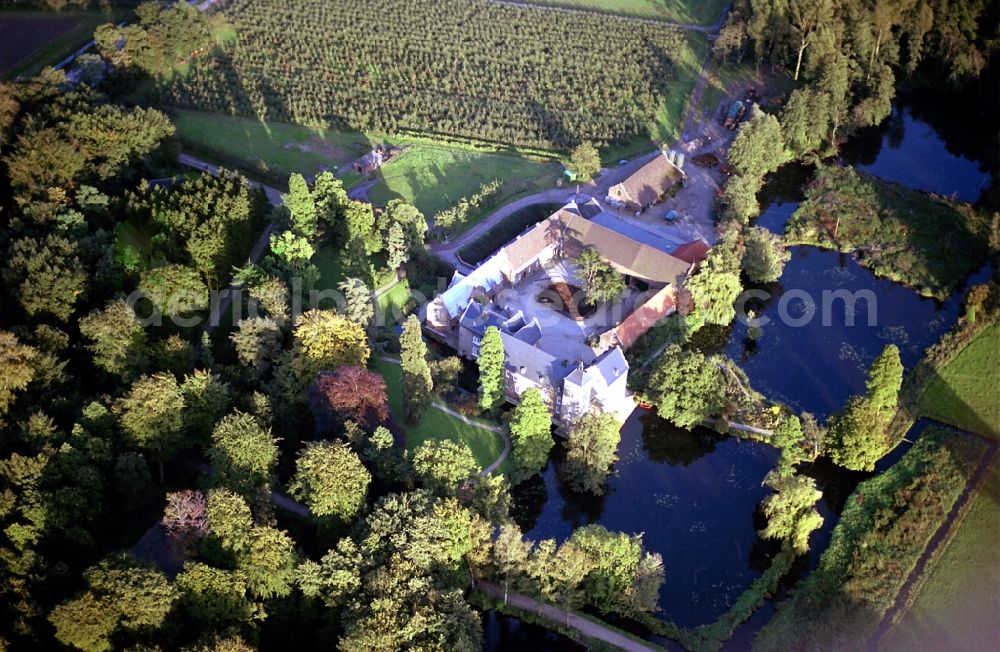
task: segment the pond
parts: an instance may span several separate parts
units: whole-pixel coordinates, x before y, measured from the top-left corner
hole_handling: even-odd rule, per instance
[[[914,107],[897,102],[890,117],[877,127],[862,130],[843,146],[840,153],[843,161],[865,171],[912,188],[954,197],[974,204],[990,182],[990,175],[984,166],[954,151],[939,135],[932,125],[914,115]],[[978,121],[972,121],[969,127],[980,128]]]
[[[942,302],[920,296],[916,291],[876,276],[847,255],[805,246],[791,248],[791,256],[778,283],[752,287],[764,298],[747,300],[746,309],[754,311],[756,319],[768,322],[760,327],[758,339],[752,339],[746,321],[736,321],[723,352],[742,366],[755,389],[771,399],[787,403],[799,411],[809,411],[822,418],[839,409],[850,395],[863,392],[867,368],[888,343],[896,344],[907,369],[917,362],[925,348],[936,341],[956,320],[961,307],[962,291]],[[989,277],[988,267],[971,278],[969,283],[982,282]],[[859,301],[837,299],[835,292],[846,292]],[[794,211],[792,203],[778,209]]]
[[[595,522],[613,531],[644,534],[646,546],[662,555],[667,578],[659,599],[663,615],[686,627],[710,622],[724,612],[768,563],[769,546],[760,546],[755,530],[763,524],[755,521],[756,506],[769,491],[760,484],[777,459],[776,451],[769,447],[721,436],[707,429],[682,430],[643,410],[637,410],[622,427],[619,457],[604,497],[574,494],[563,482],[555,459],[541,476],[516,487],[514,516],[528,538],[565,540],[575,528]]]

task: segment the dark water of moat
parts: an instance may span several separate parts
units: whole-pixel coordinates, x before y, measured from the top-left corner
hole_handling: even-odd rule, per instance
[[[577,526],[597,522],[612,530],[644,534],[646,547],[662,555],[667,576],[659,601],[663,616],[684,627],[708,623],[720,616],[765,568],[776,548],[755,535],[762,523],[756,507],[768,491],[759,484],[773,464],[777,453],[767,446],[721,437],[706,431],[687,432],[675,428],[651,414],[637,411],[623,428],[619,454],[607,495],[600,498],[575,496],[561,481],[554,459],[543,474],[515,490],[516,517],[530,538],[566,539]],[[823,418],[840,408],[850,395],[863,391],[866,369],[887,343],[896,343],[907,368],[915,364],[924,348],[938,339],[958,319],[961,292],[943,302],[920,297],[915,291],[876,277],[849,257],[808,247],[796,247],[779,283],[764,288],[771,298],[754,305],[758,315],[773,319],[756,340],[750,339],[744,323],[713,334],[714,348],[737,360],[756,388],[767,396]],[[898,104],[887,123],[861,134],[841,150],[843,161],[893,182],[974,202],[990,179],[980,165],[961,154],[912,109]],[[870,474],[844,472],[823,460],[803,471],[816,478],[824,496],[819,508],[826,522],[811,538],[811,549],[782,585],[785,591],[817,564],[850,491]],[[499,614],[488,614],[484,623],[486,650],[577,650],[568,640]],[[780,234],[801,199],[801,189],[812,173],[809,168],[791,165],[774,176],[760,196],[763,212],[754,222]],[[864,302],[850,327],[841,301],[823,326],[822,291],[870,291],[876,300],[874,325],[869,326]],[[805,290],[817,304],[816,318],[804,326],[791,326],[780,319],[783,298],[792,290]],[[756,633],[773,616],[774,604],[770,601],[736,632],[726,649],[748,649]],[[785,311],[794,318],[803,316],[804,298],[785,298]],[[903,445],[879,462],[876,473],[889,467],[906,451]],[[966,284],[987,280],[990,270],[979,270]],[[907,437],[914,441],[926,424],[920,422]]]

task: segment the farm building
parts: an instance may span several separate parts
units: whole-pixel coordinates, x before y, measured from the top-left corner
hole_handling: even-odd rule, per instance
[[[687,276],[708,248],[701,242],[678,246],[602,211],[599,202],[578,197],[496,252],[468,275],[456,272],[451,284],[426,307],[424,329],[468,359],[477,359],[482,337],[491,325],[499,330],[506,354],[507,400],[516,404],[525,389],[539,388],[559,425],[566,425],[593,407],[624,420],[635,406],[625,384],[629,366],[623,354],[646,331],[674,310],[676,283]],[[574,314],[579,306],[574,297],[552,301],[554,287],[575,290],[579,285],[572,261],[585,249],[594,248],[624,279],[629,288],[618,309],[607,306],[584,315]]]
[[[669,190],[685,176],[682,170],[669,159],[666,153],[662,153],[649,162],[624,181],[609,188],[607,202],[614,206],[621,206],[630,211],[638,213],[663,200]]]
[[[364,175],[370,174],[377,170],[384,163],[384,156],[380,148],[376,148],[364,156],[358,159],[353,165],[354,171]]]

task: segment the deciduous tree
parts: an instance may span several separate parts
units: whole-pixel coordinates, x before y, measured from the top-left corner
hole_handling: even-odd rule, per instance
[[[120,631],[128,633],[153,630],[163,625],[178,596],[178,591],[160,571],[146,567],[129,555],[115,555],[87,570],[84,575],[88,589],[81,597],[58,605],[49,616],[49,621],[56,627],[56,638],[65,644],[86,651],[112,650],[111,636]]]
[[[109,302],[103,310],[96,310],[79,320],[80,333],[92,342],[86,347],[93,353],[95,365],[114,375],[126,380],[142,370],[147,365],[149,353],[144,330],[136,316],[132,307],[124,299],[117,299]]]
[[[364,508],[371,476],[356,453],[346,444],[327,441],[309,442],[300,452],[296,464],[296,474],[289,488],[290,493],[304,502],[314,516],[321,518],[331,517],[343,523],[349,523]]]
[[[662,562],[659,555],[643,551],[642,535],[630,536],[624,533],[613,533],[599,525],[589,525],[577,529],[569,539],[589,557],[591,569],[584,580],[584,588],[587,601],[603,613],[612,612],[627,616],[634,616],[640,613],[654,611],[657,606],[657,597],[664,578]]]
[[[6,282],[19,288],[17,295],[24,310],[31,316],[48,313],[65,323],[72,314],[78,301],[86,294],[89,274],[80,260],[79,244],[53,233],[43,239],[25,238],[17,240],[11,245],[9,262],[2,272]]]
[[[685,281],[685,287],[690,293],[698,311],[703,314],[706,322],[721,325],[728,325],[736,317],[734,304],[742,289],[740,275],[742,252],[737,233],[727,232],[719,240],[699,266],[697,272]]]
[[[520,403],[514,410],[509,427],[512,446],[512,457],[515,467],[510,474],[512,482],[517,483],[544,470],[548,462],[549,454],[554,443],[551,433],[551,414],[543,399],[541,392],[535,388],[529,388],[522,393]]]
[[[715,361],[694,350],[685,351],[673,344],[660,355],[648,383],[646,392],[660,416],[683,428],[688,428],[699,424],[707,417],[718,414],[724,406],[725,384],[722,374]]]
[[[367,335],[361,326],[345,317],[328,310],[312,310],[306,312],[299,318],[294,331],[294,370],[303,383],[303,388],[307,387],[318,372],[335,370],[344,365],[364,367],[370,354]]]
[[[183,431],[184,396],[173,375],[164,372],[150,376],[143,376],[134,383],[127,394],[115,406],[123,431],[138,446],[150,452],[159,465],[161,482],[163,482],[163,464],[184,444]]]
[[[331,434],[351,420],[366,430],[370,430],[386,422],[388,418],[388,406],[385,381],[380,375],[358,366],[349,365],[340,367],[333,373],[326,372],[319,374],[310,388],[310,405],[316,424],[317,431],[322,434]]]
[[[461,483],[478,473],[479,467],[466,442],[439,441],[429,440],[420,444],[413,452],[411,465],[415,479],[424,488],[439,496],[454,496]]]
[[[823,524],[823,518],[814,506],[823,495],[816,487],[814,479],[796,475],[781,475],[772,471],[764,482],[775,491],[762,502],[762,509],[768,519],[767,526],[759,532],[764,538],[785,540],[791,549],[798,554],[803,554],[809,550],[809,534]]]
[[[588,301],[593,304],[613,301],[621,297],[625,289],[625,284],[622,275],[616,270],[593,248],[585,248],[574,261]]]
[[[259,490],[268,486],[278,458],[279,450],[274,436],[251,415],[237,411],[224,417],[212,430],[212,446],[207,453],[213,467],[212,474],[216,485],[228,487],[248,499],[252,499]]]
[[[229,409],[231,397],[231,387],[217,375],[207,370],[196,370],[186,376],[181,386],[185,405],[183,414],[185,427],[189,436],[196,442],[207,442],[209,436],[218,421]]]
[[[601,165],[600,156],[597,148],[588,142],[583,142],[574,149],[571,154],[569,164],[570,169],[574,172],[580,180],[585,182],[590,180],[600,171]]]
[[[604,493],[606,479],[612,465],[617,458],[616,452],[620,439],[620,426],[612,414],[605,413],[600,414],[585,414],[572,425],[565,443],[566,455],[563,470],[568,481],[574,490],[599,495]]]
[[[770,283],[778,280],[783,272],[784,264],[790,259],[791,255],[786,249],[782,238],[762,227],[752,227],[746,231],[744,240],[746,249],[742,262],[743,270],[751,281],[761,283]]]
[[[280,352],[282,341],[282,333],[279,324],[270,317],[256,317],[239,320],[235,331],[229,335],[240,363],[252,368],[258,378],[266,372]]]
[[[827,448],[832,460],[839,465],[852,470],[873,470],[875,463],[889,450],[884,431],[886,421],[867,398],[862,396],[855,396],[850,398],[842,411],[832,417],[828,433]]]
[[[728,151],[728,160],[740,175],[760,178],[775,170],[787,160],[781,126],[775,116],[763,112],[756,104],[752,110],[750,119],[742,124]]]
[[[21,343],[14,334],[6,331],[0,331],[0,369],[4,370],[0,376],[0,422],[14,399],[16,393],[25,389],[31,381],[34,375],[33,361],[38,357],[38,351],[32,347]]]

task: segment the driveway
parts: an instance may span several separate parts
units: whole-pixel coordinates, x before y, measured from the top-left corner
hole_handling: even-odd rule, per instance
[[[548,203],[566,204],[577,195],[577,185],[542,191],[507,204],[497,210],[482,221],[451,241],[431,245],[431,250],[440,257],[460,270],[469,271],[469,267],[457,259],[457,251],[476,239],[509,216],[521,209],[532,205]],[[579,185],[579,193],[599,198],[606,197],[609,187],[621,182],[659,154],[659,150],[635,158],[625,165],[599,171],[596,179],[584,184]]]

